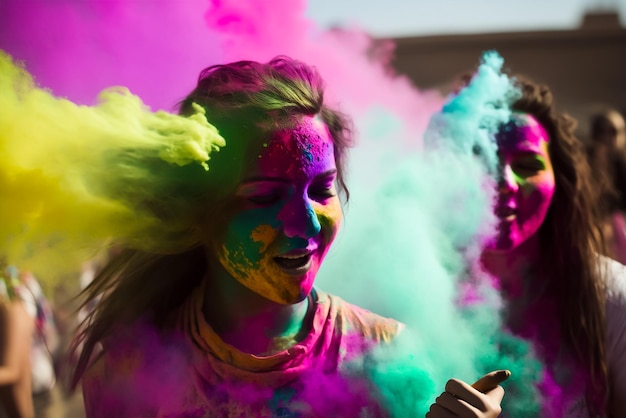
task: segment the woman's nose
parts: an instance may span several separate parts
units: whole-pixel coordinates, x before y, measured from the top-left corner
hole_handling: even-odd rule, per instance
[[[321,225],[310,200],[306,197],[295,197],[288,202],[279,213],[279,219],[283,224],[283,228],[284,232],[287,237],[298,237],[308,239],[318,234],[321,230]]]
[[[508,164],[503,164],[500,168],[498,187],[498,192],[502,194],[513,193],[517,191],[519,186],[515,175],[510,165]]]

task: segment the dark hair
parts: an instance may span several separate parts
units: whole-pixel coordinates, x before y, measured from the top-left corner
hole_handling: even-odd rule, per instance
[[[557,303],[561,328],[561,341],[571,348],[576,359],[586,369],[588,378],[587,395],[591,405],[600,412],[605,408],[607,384],[607,374],[605,336],[605,287],[598,267],[598,254],[603,252],[604,246],[598,220],[597,197],[591,182],[591,175],[583,145],[574,135],[575,121],[570,117],[555,110],[552,94],[547,86],[539,85],[518,76],[515,81],[523,96],[513,104],[513,110],[532,115],[544,128],[549,135],[548,149],[554,171],[556,188],[550,208],[539,232],[541,251],[541,266],[550,280],[549,290]]]
[[[348,199],[348,192],[345,182],[345,161],[348,147],[352,145],[351,121],[344,114],[325,106],[323,80],[313,67],[281,55],[266,64],[250,61],[243,61],[209,67],[201,72],[197,86],[180,104],[180,113],[187,116],[195,113],[194,106],[205,108],[207,120],[217,128],[226,141],[226,145],[220,152],[212,154],[208,174],[198,168],[172,167],[152,171],[157,175],[166,172],[178,181],[176,193],[185,195],[185,201],[192,206],[201,206],[204,218],[214,225],[224,224],[229,197],[239,177],[237,173],[246,165],[246,152],[251,141],[262,141],[278,130],[289,128],[297,115],[318,115],[327,126],[333,139],[339,191]],[[111,261],[83,292],[84,306],[90,301],[102,297],[96,308],[85,321],[74,343],[74,350],[83,345],[74,373],[73,382],[74,387],[88,366],[95,347],[101,342],[106,350],[106,339],[116,331],[116,327],[145,319],[160,329],[168,328],[176,311],[186,298],[200,283],[207,269],[207,258],[202,244],[199,240],[178,253],[170,254],[154,254],[128,248]],[[169,208],[168,195],[164,195],[158,203],[158,210],[165,213],[177,213]],[[179,171],[184,172],[183,177],[174,175]]]

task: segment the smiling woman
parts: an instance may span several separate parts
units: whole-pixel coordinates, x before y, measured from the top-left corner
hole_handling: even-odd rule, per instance
[[[294,118],[292,130],[278,131],[268,143],[257,144],[257,156],[246,170],[234,196],[236,207],[222,241],[215,244],[208,255],[216,254],[219,262],[209,263],[218,268],[210,274],[215,282],[234,278],[244,286],[255,293],[277,303],[290,304],[301,302],[311,291],[316,274],[335,236],[342,218],[340,203],[334,184],[337,170],[334,158],[332,137],[322,121],[313,116],[303,115]]]
[[[322,80],[311,67],[284,57],[265,64],[248,61],[210,67],[201,73],[197,88],[181,103],[181,114],[192,115],[198,105],[204,107],[208,119],[228,141],[226,147],[210,160],[210,171],[150,162],[153,175],[184,179],[175,189],[164,191],[162,201],[145,203],[159,215],[191,217],[189,235],[194,243],[171,254],[150,254],[128,248],[104,270],[87,290],[87,300],[102,294],[102,300],[86,323],[81,335],[84,346],[76,371],[76,381],[82,377],[87,417],[188,416],[328,416],[331,410],[345,416],[355,416],[362,409],[376,412],[380,406],[357,379],[350,378],[346,365],[350,360],[364,356],[369,349],[392,339],[399,329],[399,323],[360,309],[313,288],[314,278],[333,240],[342,217],[339,193],[344,191],[343,160],[351,139],[348,118],[324,106]],[[336,396],[329,401],[313,395],[314,388],[325,387]],[[359,396],[343,396],[346,387],[354,387]]]
[[[498,221],[498,234],[488,246],[491,251],[505,251],[516,247],[532,237],[536,237],[536,233],[548,212],[555,189],[555,179],[548,149],[549,135],[533,116],[526,114],[516,114],[502,129],[496,138],[500,163],[498,194],[495,210]]]
[[[340,196],[348,196],[344,181],[344,158],[352,142],[349,119],[324,104],[322,80],[313,68],[283,56],[264,64],[247,61],[209,67],[201,73],[197,88],[181,103],[181,114],[192,115],[200,105],[226,140],[226,146],[211,158],[209,172],[200,167],[174,166],[149,160],[153,175],[165,178],[162,199],[142,203],[166,221],[177,208],[192,218],[184,241],[195,243],[172,253],[147,253],[130,247],[113,260],[84,292],[87,300],[102,298],[84,325],[76,344],[84,345],[75,372],[75,384],[81,379],[87,417],[102,417],[329,416],[387,416],[390,410],[368,372],[375,348],[386,347],[400,332],[404,325],[353,305],[314,287],[315,277],[337,233],[343,217]],[[458,381],[457,396],[467,396],[479,403],[466,416],[496,417],[503,392],[496,375],[487,377],[486,395]]]
[[[84,345],[75,373],[75,383],[82,379],[87,417],[178,417],[303,416],[322,417],[387,416],[389,409],[367,371],[375,348],[387,346],[404,327],[396,321],[376,315],[315,288],[313,282],[343,219],[340,196],[348,196],[344,181],[344,156],[352,141],[348,118],[324,105],[322,80],[312,67],[281,56],[266,64],[246,61],[210,67],[201,73],[197,88],[181,103],[181,114],[191,116],[200,105],[226,140],[226,146],[211,158],[209,172],[191,167],[173,167],[150,160],[153,175],[185,180],[163,193],[161,201],[144,203],[159,216],[191,216],[190,228],[183,242],[195,241],[174,253],[152,254],[129,248],[109,264],[85,292],[87,300],[103,297],[86,322],[78,340]],[[459,416],[496,417],[503,392],[496,375],[487,377],[486,395],[457,380],[456,396],[473,401]]]
[[[497,126],[495,136],[497,148],[497,188],[494,201],[495,233],[481,255],[482,266],[492,277],[503,298],[503,324],[506,329],[529,342],[545,368],[536,386],[541,394],[540,409],[531,416],[554,417],[621,417],[626,409],[626,319],[626,270],[623,265],[601,256],[605,244],[597,223],[598,208],[596,191],[592,185],[590,170],[582,144],[574,135],[575,122],[567,115],[556,110],[551,92],[548,87],[518,76],[511,79],[520,93],[510,105],[511,116]],[[469,109],[479,107],[480,103],[469,100],[462,104]],[[506,399],[503,404],[504,411],[511,410]],[[525,381],[518,384],[528,385],[533,382]]]

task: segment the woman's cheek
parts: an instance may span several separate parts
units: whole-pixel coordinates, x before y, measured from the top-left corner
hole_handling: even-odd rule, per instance
[[[332,242],[343,220],[343,214],[341,205],[339,199],[335,198],[333,201],[325,204],[318,204],[314,209],[322,228],[323,237],[326,242]]]
[[[259,225],[252,231],[250,236],[252,241],[261,245],[260,251],[265,252],[268,248],[271,243],[275,241],[278,235],[278,230],[270,225]]]

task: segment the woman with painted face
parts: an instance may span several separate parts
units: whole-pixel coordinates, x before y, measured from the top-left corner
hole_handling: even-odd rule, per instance
[[[153,201],[140,202],[173,225],[181,224],[180,233],[171,235],[167,247],[176,249],[158,255],[127,249],[111,262],[86,290],[87,299],[103,298],[88,319],[78,342],[83,345],[74,380],[82,380],[87,417],[333,416],[383,416],[388,413],[378,401],[376,389],[364,378],[368,352],[392,340],[401,330],[401,324],[359,308],[314,288],[314,279],[342,221],[341,196],[348,197],[343,175],[346,151],[352,142],[348,118],[324,104],[322,80],[313,68],[284,57],[265,64],[248,61],[210,67],[202,72],[197,86],[181,104],[180,114],[191,115],[201,106],[228,144],[210,159],[209,173],[198,167],[172,167],[158,161],[147,161],[150,171],[163,179]],[[503,391],[495,382],[486,395],[458,381],[457,397],[469,394],[480,403],[459,416],[497,416]]]
[[[583,146],[573,135],[574,121],[565,115],[556,112],[549,88],[517,77],[515,82],[523,94],[512,106],[513,113],[508,123],[502,125],[496,136],[499,169],[495,208],[497,231],[482,253],[481,261],[485,270],[495,278],[504,300],[504,324],[512,333],[528,340],[545,368],[537,389],[542,395],[540,417],[622,417],[626,408],[626,271],[622,265],[601,256],[603,244],[597,221],[597,196],[590,180],[590,172]]]

